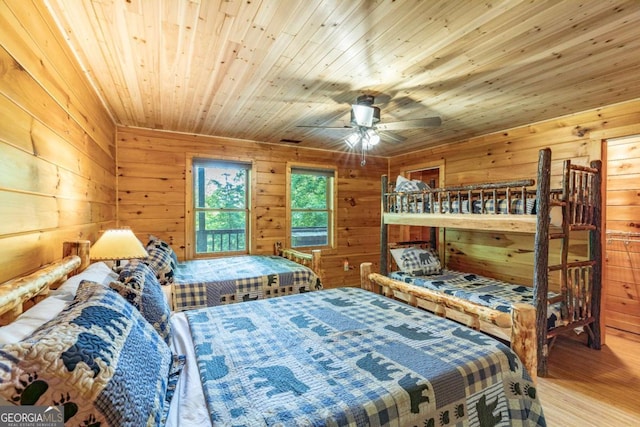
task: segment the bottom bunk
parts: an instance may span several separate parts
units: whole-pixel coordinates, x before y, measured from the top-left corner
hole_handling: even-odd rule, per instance
[[[399,271],[388,274],[391,279],[440,292],[487,307],[510,316],[512,306],[519,303],[534,305],[535,299],[532,287],[514,284],[472,273],[443,269],[440,274],[425,276],[415,276]],[[556,302],[547,306],[547,328],[551,329],[566,325],[566,315],[562,314],[563,306],[561,302]],[[554,300],[560,295],[553,292],[548,292],[548,299]]]
[[[509,313],[478,304],[459,297],[394,279],[372,272],[372,263],[361,263],[361,287],[375,293],[381,293],[389,298],[401,300],[413,306],[425,309],[438,315],[464,324],[473,329],[481,331],[510,342],[512,350],[519,356],[527,370],[535,381],[537,370],[537,341],[535,308],[531,304],[523,303],[516,303],[512,305]]]
[[[539,366],[546,366],[546,359],[554,340],[559,334],[574,330],[578,331],[585,330],[589,336],[589,345],[593,348],[600,348],[600,341],[594,337],[591,326],[596,320],[596,313],[591,312],[591,299],[588,284],[588,266],[581,267],[572,274],[582,288],[581,298],[569,301],[560,294],[549,292],[546,297],[536,296],[532,287],[517,285],[474,274],[445,269],[435,274],[418,276],[401,272],[393,272],[388,277],[371,271],[372,263],[362,263],[361,268],[361,287],[433,312],[509,342],[534,378],[546,374]],[[546,330],[538,331],[536,316],[541,304],[545,304]],[[541,334],[550,345],[539,351],[538,344]],[[542,357],[545,363],[540,363]]]

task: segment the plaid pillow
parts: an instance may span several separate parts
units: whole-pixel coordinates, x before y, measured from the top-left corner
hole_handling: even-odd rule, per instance
[[[407,274],[417,276],[436,275],[441,273],[442,269],[438,255],[432,248],[426,249],[411,247],[407,248],[392,249],[391,252],[398,267],[401,271]]]
[[[158,280],[161,285],[167,285],[174,282],[174,273],[177,267],[177,263],[166,248],[168,245],[162,241],[156,240],[152,240],[147,244],[146,249],[149,256],[141,261],[146,264],[154,271]]]
[[[534,213],[535,199],[534,197],[527,197],[524,204],[522,199],[516,199],[512,200],[512,212],[518,214],[530,214]]]
[[[419,180],[410,180],[406,178],[401,175],[399,175],[396,181],[395,190],[397,192],[419,192],[424,190],[428,190],[431,188],[427,184]]]
[[[177,255],[170,245],[166,242],[160,239],[153,235],[149,235],[149,241],[147,244],[147,249],[153,248],[157,248],[169,253],[175,265],[178,263],[178,259]]]

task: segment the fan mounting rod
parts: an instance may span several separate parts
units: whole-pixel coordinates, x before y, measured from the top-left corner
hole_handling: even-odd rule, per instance
[[[356,104],[359,105],[363,105],[372,106],[375,100],[375,96],[365,94],[365,95],[358,96],[356,99]]]

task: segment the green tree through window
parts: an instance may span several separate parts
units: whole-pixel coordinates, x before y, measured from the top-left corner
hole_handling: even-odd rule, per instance
[[[291,242],[292,247],[317,246],[326,246],[330,244],[332,232],[333,214],[333,192],[334,170],[328,170],[292,167],[290,178]]]
[[[248,244],[248,227],[249,209],[248,196],[250,164],[194,159],[194,197],[196,254],[211,253],[246,251]]]

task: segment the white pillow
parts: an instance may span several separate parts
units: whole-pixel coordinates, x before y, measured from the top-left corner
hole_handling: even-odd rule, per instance
[[[118,274],[103,262],[98,262],[92,264],[86,269],[77,275],[71,277],[66,281],[56,290],[51,292],[50,296],[53,296],[70,301],[74,299],[77,289],[81,281],[86,280],[102,284],[108,286],[110,282],[118,279]]]
[[[73,301],[78,287],[81,281],[87,280],[99,283],[108,286],[111,281],[117,280],[118,276],[112,269],[103,262],[98,262],[91,265],[79,274],[68,279],[57,289],[50,292],[49,296],[42,301],[23,313],[14,321],[8,325],[0,327],[0,344],[5,344],[18,342],[29,336],[36,329],[48,321],[56,317],[69,302]]]
[[[14,321],[8,325],[0,327],[0,345],[15,343],[19,342],[33,333],[38,327],[57,316],[70,301],[56,297],[50,296],[23,313]]]

